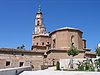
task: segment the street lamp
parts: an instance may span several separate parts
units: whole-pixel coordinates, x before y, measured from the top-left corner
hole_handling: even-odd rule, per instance
[[[32,64],[32,59],[30,62],[31,71],[32,69],[33,68],[34,68]]]
[[[42,68],[44,69],[45,64],[46,60],[45,58],[47,57],[47,53],[45,52],[43,55],[42,63],[43,61],[42,65],[44,66]]]

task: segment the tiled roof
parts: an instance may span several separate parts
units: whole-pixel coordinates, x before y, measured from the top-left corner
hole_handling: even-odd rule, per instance
[[[45,53],[43,51],[39,51],[29,50],[17,49],[5,48],[0,48],[0,52],[6,51],[9,52],[24,52],[28,53],[26,52],[35,53]]]
[[[64,27],[64,28],[57,29],[54,31],[49,34],[51,34],[57,31],[66,30],[70,30],[81,31],[79,32],[83,33],[81,30],[73,28],[68,27]]]
[[[82,49],[86,51],[91,51],[91,49],[87,48]]]
[[[87,40],[83,39],[81,40],[85,41]]]
[[[84,53],[88,54],[92,54],[95,55],[95,53],[87,51]]]
[[[26,51],[23,49],[19,49],[7,48],[0,48],[0,51],[4,51],[2,50],[7,51]]]
[[[57,49],[53,48],[49,50],[53,51],[51,50],[62,51],[66,51],[70,49],[71,48],[67,48],[63,49],[59,48]],[[85,50],[77,49],[80,51],[84,51]]]

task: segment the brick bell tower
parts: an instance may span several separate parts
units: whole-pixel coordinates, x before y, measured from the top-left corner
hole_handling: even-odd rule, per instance
[[[37,13],[36,12],[35,25],[35,31],[33,31],[32,38],[32,51],[33,49],[36,50],[33,48],[36,48],[41,45],[41,42],[38,41],[38,39],[35,39],[36,37],[42,35],[43,37],[46,33],[46,28],[43,23],[43,17],[40,6],[39,5],[39,9]]]
[[[35,26],[35,34],[46,34],[46,28],[43,24],[43,17],[40,6],[39,4],[39,9],[37,13],[36,13]]]

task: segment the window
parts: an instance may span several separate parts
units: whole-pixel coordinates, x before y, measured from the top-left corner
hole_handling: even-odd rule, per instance
[[[57,47],[56,46],[56,39],[54,39],[53,42],[53,48]]]
[[[49,44],[49,42],[46,43]]]
[[[24,62],[20,62],[19,67],[22,67],[24,64]]]
[[[20,54],[23,56],[24,56],[24,54]]]
[[[42,45],[44,45],[44,42],[42,42]]]
[[[73,38],[74,40],[74,35],[72,35],[71,38],[71,44],[74,45],[74,41]]]
[[[10,61],[6,61],[6,66],[9,66],[10,65]]]
[[[37,25],[39,25],[39,21],[37,21]]]
[[[51,45],[48,41],[47,44],[48,49],[50,49]]]
[[[38,45],[38,43],[35,44]]]

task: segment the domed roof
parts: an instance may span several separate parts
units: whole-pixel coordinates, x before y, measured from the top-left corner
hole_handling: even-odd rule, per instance
[[[80,30],[75,28],[68,27],[64,27],[64,28],[57,29],[54,31],[50,33],[50,34],[54,33],[58,31],[67,30],[71,30],[78,31],[82,33],[84,33]]]

